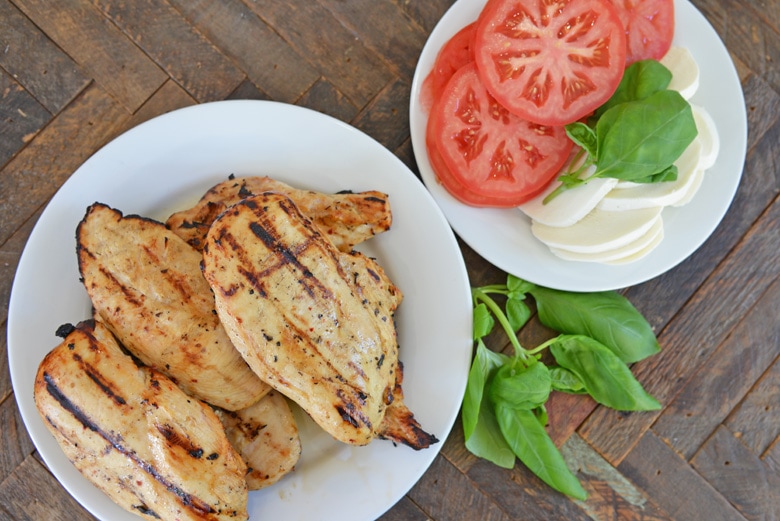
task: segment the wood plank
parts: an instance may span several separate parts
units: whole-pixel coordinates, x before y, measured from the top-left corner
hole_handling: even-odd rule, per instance
[[[651,432],[647,432],[641,438],[638,444],[617,467],[620,472],[648,495],[675,520],[705,519],[709,521],[745,521],[744,517],[685,461],[676,454],[661,440]]]
[[[86,0],[15,0],[16,5],[82,68],[85,74],[92,78],[132,113],[165,81],[165,73],[114,25]]]
[[[379,517],[377,521],[428,521],[430,518],[416,505],[409,498],[405,496],[385,514]]]
[[[473,486],[468,478],[462,474],[445,459],[437,456],[429,469],[407,495],[432,519],[478,519],[482,521],[509,521],[510,517],[500,510],[489,497]]]
[[[36,520],[57,521],[87,521],[95,519],[82,508],[59,484],[53,476],[33,456],[29,456],[14,471],[9,477],[0,483],[0,503],[7,512],[8,517],[3,519],[25,521]]]
[[[744,319],[688,382],[677,397],[670,403],[653,426],[653,431],[686,459],[690,458],[748,393],[759,378],[780,355],[780,321],[776,320],[780,302],[780,279],[777,279],[746,315]],[[775,423],[774,435],[770,429],[766,434],[771,435],[767,443],[772,440],[780,428],[780,410],[774,414],[765,412],[757,417],[749,411],[755,411],[755,407],[746,406],[742,421],[735,420],[735,429],[756,433]],[[773,398],[758,392],[756,400],[762,412],[764,408],[760,398]],[[765,423],[754,424],[751,420],[758,422],[765,417]],[[780,397],[780,388],[774,397]],[[745,427],[737,427],[740,423]]]
[[[780,474],[767,467],[758,457],[750,451],[725,427],[720,427],[691,462],[694,468],[716,489],[749,520],[762,521],[777,521],[780,517]]]
[[[411,23],[407,14],[390,0],[353,0],[349,2],[321,2],[346,26],[359,35],[362,42],[382,56],[390,64],[393,71],[411,83],[417,61],[409,58],[418,57],[426,41],[428,33]]]
[[[723,0],[723,4],[728,13],[727,24],[727,30],[723,35],[723,39],[730,52],[737,56],[754,72],[766,80],[773,89],[780,91],[780,70],[774,62],[771,57],[780,55],[780,34],[776,30],[760,30],[764,22],[753,9],[745,9],[743,3],[737,0]]]
[[[519,462],[510,470],[500,468],[485,460],[480,460],[469,469],[467,476],[475,482],[471,487],[482,491],[499,507],[506,512],[528,512],[523,521],[544,520],[590,521],[590,517],[584,512],[579,504],[566,499],[563,495],[551,489]],[[477,519],[477,517],[459,515],[459,519]]]
[[[92,84],[70,105],[64,110],[18,155],[3,169],[0,178],[0,244],[4,243],[25,221],[49,199],[69,176],[91,155],[111,138],[129,115],[120,105],[98,86]]]
[[[8,357],[7,352],[7,321],[3,319],[0,323],[0,346],[0,406],[10,399],[13,400],[12,395],[12,386],[10,378]],[[16,407],[14,403],[13,407]]]
[[[323,76],[358,107],[362,107],[371,99],[390,81],[392,74],[377,55],[365,47],[357,36],[346,28],[326,9],[319,4],[310,0],[291,0],[284,2],[272,0],[245,0],[250,9],[269,25],[275,28],[281,37],[287,41],[298,54],[309,57],[310,63],[316,63]]]
[[[58,47],[37,27],[10,2],[3,0],[0,4],[0,66],[4,69],[29,92],[52,114],[56,114],[82,90],[87,86],[89,79],[81,71],[77,64]]]
[[[312,86],[295,104],[322,112],[348,123],[352,121],[358,113],[358,108],[343,94],[331,83],[325,79],[319,78]]]
[[[116,131],[117,135],[123,133],[128,130],[157,116],[182,108],[194,105],[198,102],[187,92],[182,87],[172,80],[168,80],[163,85],[138,111],[120,125]]]
[[[138,0],[128,3],[93,0],[97,7],[149,56],[198,101],[203,102],[225,99],[241,82],[245,76],[232,61],[190,25],[179,12],[164,0]]]
[[[730,415],[724,423],[754,454],[763,454],[780,435],[780,358],[777,358],[766,373],[762,375],[748,395]],[[772,345],[758,345],[757,349],[770,349]],[[780,341],[776,336],[773,340],[776,348]],[[776,303],[773,309],[775,320],[778,307]]]
[[[659,337],[662,352],[633,366],[636,377],[662,404],[668,404],[684,386],[686,381],[706,362],[722,338],[726,337],[744,314],[755,304],[767,287],[778,277],[780,266],[776,261],[780,245],[780,201],[776,201],[755,225],[736,250],[727,257]],[[580,434],[612,463],[616,465],[658,416],[658,412],[624,414],[599,406],[579,430]],[[745,174],[751,177],[751,184],[761,184],[764,193],[756,193],[752,202],[741,196],[745,214],[760,213],[759,200],[774,197],[768,184],[775,183],[773,169],[763,169],[762,163],[772,156],[769,152],[755,155]],[[776,124],[771,131],[760,142],[772,148],[780,146],[774,139],[779,128]],[[730,220],[746,219],[739,204],[729,212]],[[772,180],[767,183],[758,182],[770,176]],[[666,305],[661,301],[657,301],[658,305]]]
[[[269,26],[239,0],[218,1],[214,0],[168,0],[193,25],[239,66],[253,83],[271,98],[283,102],[292,103],[299,99],[319,78],[319,71],[302,56],[297,53]]]
[[[411,85],[404,80],[398,80],[391,83],[384,89],[377,96],[353,122],[356,127],[375,139],[388,149],[392,150],[398,147],[410,136],[409,125],[409,117],[408,110]]]
[[[4,165],[24,147],[53,116],[19,84],[4,71],[0,68],[0,137],[0,166]]]
[[[430,0],[423,2],[413,2],[409,0],[394,0],[407,14],[410,18],[414,20],[426,33],[430,33],[445,13],[454,2],[454,0]]]
[[[3,435],[0,439],[0,484],[34,451],[34,445],[30,439],[16,405],[14,396],[12,394],[0,402],[0,423],[3,427]]]
[[[593,520],[619,519],[623,521],[641,520],[646,521],[670,521],[672,518],[655,504],[646,494],[627,479],[589,446],[582,438],[575,434],[561,448],[561,453],[570,468],[577,470],[577,474],[589,496],[585,502],[578,502],[585,513]]]

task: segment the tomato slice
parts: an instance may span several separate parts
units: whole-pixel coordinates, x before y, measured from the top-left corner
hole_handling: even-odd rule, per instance
[[[613,93],[622,77],[625,66],[626,35],[616,9],[608,0],[489,0],[479,18],[475,39],[475,59],[481,76],[491,94],[514,114],[543,125],[564,125],[583,118],[604,103]]]
[[[618,13],[627,35],[627,42],[626,65],[645,59],[652,59],[659,60],[666,54],[671,46],[674,35],[675,22],[674,5],[673,0],[611,0],[617,9]]]
[[[473,43],[476,30],[476,21],[463,28],[447,41],[438,54],[431,71],[425,79],[421,88],[421,103],[424,110],[429,110],[440,96],[450,78],[461,67],[474,60]]]
[[[458,70],[447,84],[440,99],[434,106],[429,118],[427,131],[429,157],[441,183],[454,196],[462,202],[475,206],[510,207],[516,206],[539,194],[557,174],[569,155],[572,144],[563,127],[546,126],[531,122],[512,114],[489,94],[479,76],[476,66],[473,62]]]

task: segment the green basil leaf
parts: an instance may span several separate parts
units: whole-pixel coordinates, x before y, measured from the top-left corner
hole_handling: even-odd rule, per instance
[[[522,300],[525,296],[535,285],[511,274],[507,274],[507,281],[506,285],[509,292],[509,297],[512,298]]]
[[[660,347],[649,323],[625,297],[614,291],[587,293],[568,292],[537,286],[531,292],[536,302],[539,319],[546,326],[558,332],[568,334],[580,334],[590,336],[606,346],[626,363],[636,362],[660,351]]]
[[[583,500],[587,498],[587,494],[576,477],[566,465],[562,456],[533,412],[522,410],[516,410],[500,405],[496,405],[496,416],[502,433],[517,457],[535,474],[546,483],[555,489],[572,497]]]
[[[462,408],[462,422],[464,430],[466,448],[475,455],[490,461],[503,468],[513,468],[515,459],[514,454],[504,438],[501,432],[486,390],[492,377],[502,365],[511,359],[500,353],[496,353],[487,348],[482,340],[478,340],[474,359],[470,370]]]
[[[514,298],[509,298],[506,303],[506,316],[514,332],[516,332],[526,324],[531,315],[531,311],[527,304],[522,300]]]
[[[555,366],[550,368],[549,369],[552,389],[555,390],[572,394],[588,394],[581,380],[572,372],[562,367]]]
[[[617,410],[630,411],[656,410],[661,408],[659,402],[645,391],[641,385],[635,378],[626,364],[622,361],[608,348],[592,338],[581,335],[563,335],[550,347],[550,351],[558,364],[574,373],[582,382],[588,392],[597,402]]]
[[[514,409],[532,410],[544,404],[549,397],[551,389],[551,381],[549,371],[545,365],[533,358],[526,361],[516,357],[512,362],[506,364],[499,368],[489,387],[489,397],[494,404],[508,407]],[[527,368],[524,363],[531,363]]]
[[[697,135],[696,126],[689,103],[676,91],[665,90],[656,93],[640,101],[625,102],[611,108],[602,115],[596,126],[598,141],[598,158],[597,169],[593,176],[600,177],[611,177],[630,181],[647,177],[665,169],[675,162]]]
[[[638,183],[654,183],[670,181],[675,181],[678,176],[678,169],[676,165],[670,165],[669,167],[655,174],[649,176],[645,178],[638,178],[633,180],[633,182]]]
[[[634,63],[627,67],[621,80],[616,90],[607,102],[596,110],[594,117],[597,118],[611,108],[622,103],[633,101],[640,101],[656,93],[667,89],[672,79],[672,72],[657,60],[643,60]]]
[[[495,320],[487,307],[483,302],[473,308],[473,339],[477,340],[489,334],[492,330],[495,324]]]
[[[598,157],[598,145],[596,133],[591,127],[581,122],[576,122],[565,125],[565,129],[566,133],[571,140],[577,145],[581,147],[589,154],[593,161],[596,161]]]

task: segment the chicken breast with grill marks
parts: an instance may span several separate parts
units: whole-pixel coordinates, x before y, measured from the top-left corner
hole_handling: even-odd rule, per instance
[[[355,245],[389,229],[393,220],[387,194],[377,191],[369,191],[357,193],[347,192],[329,194],[295,188],[266,176],[255,176],[242,178],[231,178],[209,189],[194,207],[172,214],[166,223],[169,228],[197,249],[201,250],[211,223],[228,207],[251,195],[272,191],[284,194],[291,198],[306,217],[342,251],[351,251]]]
[[[248,467],[246,478],[249,490],[257,490],[271,485],[293,470],[300,457],[302,448],[297,425],[292,412],[284,396],[272,390],[257,403],[238,411],[216,410],[218,416],[222,422],[229,440],[243,458]]]
[[[201,254],[159,222],[137,216],[124,216],[120,212],[98,202],[89,207],[77,231],[77,253],[82,280],[97,313],[124,346],[145,364],[169,376],[187,393],[208,403],[229,410],[239,410],[254,404],[271,389],[250,368],[231,342],[216,313],[213,295],[200,270]]]
[[[35,403],[46,425],[68,458],[83,475],[123,508],[145,519],[153,520],[234,521],[247,519],[247,485],[245,480],[246,466],[229,442],[219,420],[210,407],[186,394],[169,379],[157,371],[138,365],[125,353],[105,326],[90,320],[60,331],[65,339],[49,353],[40,364],[34,386]]]
[[[389,406],[400,393],[394,393],[397,379],[398,353],[394,313],[403,296],[375,261],[359,253],[341,253],[299,210],[291,199],[279,193],[265,193],[244,199],[224,212],[211,226],[203,252],[203,273],[214,291],[219,316],[235,345],[255,372],[265,381],[300,405],[324,430],[345,443],[363,445],[381,435],[382,424]]]

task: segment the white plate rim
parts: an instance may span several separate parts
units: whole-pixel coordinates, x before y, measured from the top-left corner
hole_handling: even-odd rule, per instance
[[[700,89],[690,101],[705,107],[713,117],[720,133],[721,149],[718,161],[705,175],[705,179],[694,200],[684,207],[664,209],[665,237],[661,244],[649,256],[624,266],[562,260],[553,254],[530,233],[530,220],[517,209],[474,208],[459,202],[438,183],[428,160],[425,144],[425,128],[427,116],[420,103],[422,84],[431,68],[441,46],[462,27],[476,19],[487,0],[457,0],[447,11],[432,31],[424,47],[413,78],[410,105],[410,124],[413,149],[421,176],[458,236],[475,251],[498,268],[534,283],[557,289],[584,292],[621,289],[653,279],[678,265],[694,253],[716,229],[730,206],[741,179],[747,148],[747,118],[743,93],[737,72],[725,46],[707,19],[687,0],[675,0],[676,24],[674,44],[688,47],[696,58],[701,71]]]
[[[366,520],[378,517],[400,500],[425,472],[439,452],[457,417],[471,359],[471,301],[467,270],[458,243],[440,209],[417,177],[392,153],[370,137],[350,125],[314,110],[272,101],[231,100],[195,105],[158,116],[118,136],[88,159],[56,193],[42,213],[22,253],[10,294],[7,327],[9,369],[19,411],[37,450],[64,488],[96,518],[121,521],[139,519],[118,507],[73,468],[46,429],[33,403],[32,392],[35,368],[44,355],[60,341],[53,334],[59,324],[88,319],[89,307],[85,292],[65,313],[60,305],[56,316],[30,318],[46,309],[36,310],[49,282],[61,281],[48,294],[83,292],[75,267],[75,224],[91,202],[139,201],[120,210],[163,220],[171,211],[183,208],[228,175],[276,174],[280,180],[323,191],[378,189],[389,193],[395,217],[392,229],[357,248],[377,258],[406,295],[398,311],[401,358],[405,363],[405,399],[424,427],[440,439],[440,443],[420,452],[379,439],[366,447],[349,447],[329,439],[309,420],[298,413],[305,452],[296,470],[273,487],[250,493],[250,518],[314,519],[338,515],[342,519]],[[192,155],[178,162],[198,168],[200,158],[213,153],[225,160],[220,170],[205,166],[203,171],[188,171],[186,187],[168,186],[168,193],[159,194],[137,183],[154,177],[155,168],[164,171],[175,167],[184,150]],[[350,489],[349,509],[339,502],[337,509],[315,493],[328,491],[340,476],[328,476],[331,482],[314,487],[305,480],[325,477],[318,458],[325,458],[351,474],[345,478]],[[63,235],[73,242],[71,259],[47,264],[48,272],[41,274],[42,254],[65,243]],[[142,172],[137,179],[113,178],[102,170],[107,167]],[[319,143],[320,149],[303,154],[289,139]],[[376,178],[341,171],[374,166]],[[412,353],[403,341],[426,342],[425,349]],[[417,269],[420,288],[403,287]],[[282,130],[262,128],[265,121],[284,121]],[[273,167],[259,166],[253,161],[273,156]],[[242,148],[258,147],[244,158],[228,156],[241,153]],[[423,235],[438,251],[424,253]],[[411,245],[418,251],[401,254],[393,249]],[[434,297],[425,295],[425,285],[443,293]],[[112,187],[113,194],[99,193],[104,183]],[[221,132],[238,142],[228,144],[218,141],[226,138]],[[307,169],[312,177],[301,180],[301,169]],[[429,307],[420,317],[417,302]],[[350,179],[352,186],[339,186],[339,180]],[[320,170],[310,170],[314,161],[320,162]],[[454,324],[446,312],[460,316]],[[378,459],[387,466],[372,469]],[[306,436],[312,440],[307,458]],[[426,332],[430,324],[442,331]],[[360,483],[366,485],[361,502]],[[169,156],[163,150],[166,146],[175,153]],[[423,259],[435,258],[438,266]],[[100,185],[92,189],[87,181]]]

